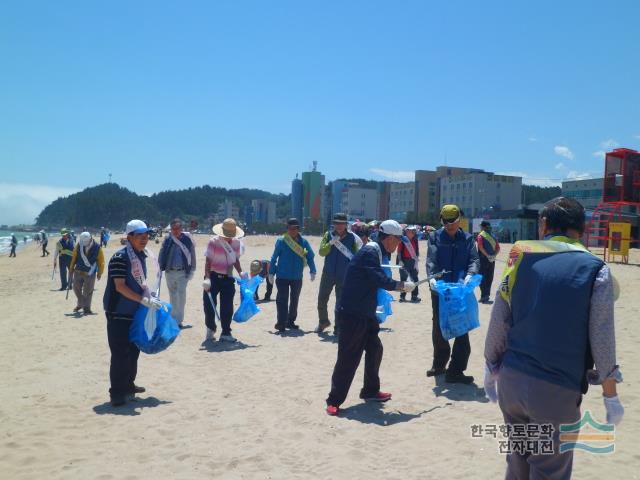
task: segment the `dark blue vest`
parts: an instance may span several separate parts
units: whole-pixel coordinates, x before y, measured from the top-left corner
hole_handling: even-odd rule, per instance
[[[348,263],[349,264],[350,260],[338,250],[335,246],[331,246],[330,253],[325,258],[323,269],[323,272],[330,274],[342,284],[345,274]],[[353,253],[353,251],[355,240],[354,234],[347,232],[347,235],[340,241],[349,251]]]
[[[80,249],[83,248],[82,245],[78,244],[78,251],[76,256],[76,260],[75,269],[81,271],[86,272],[90,271],[94,263],[96,263],[100,246],[94,241],[91,247],[86,255],[89,265],[86,265],[83,260],[82,256],[80,253]]]
[[[186,274],[189,274],[191,267],[188,263],[185,255],[178,245],[177,246],[170,235],[164,240],[158,260],[159,261],[160,269],[165,271],[168,263],[171,258],[173,248],[178,248],[185,268]],[[180,240],[190,252],[192,250],[192,240],[186,235],[182,235]]]
[[[589,324],[591,295],[596,276],[604,264],[602,260],[587,252],[539,253],[524,254],[517,271],[516,281],[513,286],[511,299],[512,323],[508,334],[506,351],[503,361],[504,365],[534,377],[577,391],[585,393],[587,389],[586,372],[593,364],[589,342]]]
[[[74,248],[74,241],[73,239],[70,235],[69,238],[66,240],[63,238],[60,239],[59,242],[62,248],[63,249],[72,252]],[[61,252],[61,255],[67,255],[71,258],[72,253],[66,254],[62,254]]]
[[[469,268],[470,258],[470,248],[473,246],[470,244],[473,240],[471,235],[461,230],[457,231],[453,240],[442,227],[441,229],[431,233],[433,239],[437,247],[436,266],[433,273],[437,273],[443,270],[450,272],[443,276],[442,280],[446,282],[457,282],[464,278]]]
[[[132,318],[140,305],[140,303],[128,299],[116,291],[113,278],[109,276],[103,299],[103,306],[106,312],[119,316],[130,317]],[[141,295],[145,292],[135,279],[132,274],[130,261],[125,247],[115,253],[113,257],[117,256],[123,259],[127,265],[127,272],[125,280],[126,285],[137,294]],[[138,252],[138,255],[141,260],[145,276],[147,275],[146,262],[146,256]]]

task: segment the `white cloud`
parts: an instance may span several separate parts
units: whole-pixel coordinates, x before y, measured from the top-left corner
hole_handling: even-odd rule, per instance
[[[415,171],[392,171],[383,169],[375,168],[371,168],[370,171],[371,172],[386,179],[399,182],[406,182],[415,180]]]
[[[604,159],[605,157],[606,152],[603,150],[599,150],[592,153],[592,156],[599,158]]]
[[[635,135],[634,136],[635,139],[640,139],[640,134],[637,134]]]
[[[537,142],[538,140],[538,138],[534,136],[530,136],[528,139],[529,142]]]
[[[554,168],[557,170],[562,170],[567,168],[563,162],[560,162],[556,164]]]
[[[607,139],[600,143],[601,148],[604,150],[610,150],[616,148],[620,146],[618,142],[616,140],[612,139]]]
[[[77,188],[57,187],[44,185],[20,184],[0,183],[0,224],[14,225],[15,224],[33,224],[36,216],[40,213],[42,209],[54,200],[63,196],[67,196],[80,190]]]
[[[574,171],[572,170],[567,173],[566,179],[571,180],[580,180],[585,179],[592,178],[592,176],[590,172],[580,172]]]
[[[565,146],[558,145],[554,147],[554,152],[556,155],[564,157],[572,161],[575,157],[573,153],[569,148]]]

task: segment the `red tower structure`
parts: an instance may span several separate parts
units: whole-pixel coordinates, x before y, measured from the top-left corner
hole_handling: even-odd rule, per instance
[[[610,223],[623,221],[623,207],[636,207],[636,212],[640,205],[640,152],[625,148],[620,148],[607,153],[605,157],[605,173],[603,183],[603,199],[595,209],[589,222],[585,234],[587,247],[604,247],[603,256],[607,261],[608,257],[607,251],[609,243],[612,239],[609,229]],[[632,244],[639,241],[631,238],[621,240],[629,240]]]

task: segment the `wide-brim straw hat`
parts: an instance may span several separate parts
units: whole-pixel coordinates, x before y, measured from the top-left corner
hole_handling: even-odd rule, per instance
[[[217,224],[212,227],[213,234],[229,238],[240,238],[244,237],[244,231],[239,227],[237,225],[236,221],[232,218],[227,218],[221,223]]]

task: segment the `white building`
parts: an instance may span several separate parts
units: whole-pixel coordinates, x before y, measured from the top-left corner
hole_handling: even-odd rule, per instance
[[[440,194],[441,204],[456,204],[461,208],[466,217],[481,216],[484,211],[490,210],[497,211],[518,209],[522,203],[522,177],[499,175],[489,172],[478,171],[459,174],[448,177],[440,178]]]
[[[349,220],[353,220],[358,219],[362,220],[369,219],[375,219],[377,211],[377,191],[374,189],[363,188],[356,186],[349,185],[342,189],[340,205],[340,211],[346,214]]]
[[[238,220],[240,215],[239,207],[233,204],[231,200],[225,198],[224,202],[219,204],[217,213],[213,216],[216,223],[221,223],[224,219],[229,218],[233,218]]]
[[[405,222],[408,214],[416,211],[416,188],[414,180],[413,182],[395,183],[391,183],[390,187],[389,208],[389,216],[390,218],[399,222]]]

